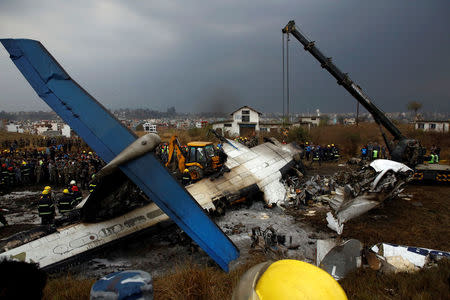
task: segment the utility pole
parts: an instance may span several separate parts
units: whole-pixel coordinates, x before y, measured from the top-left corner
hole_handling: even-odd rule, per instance
[[[287,33],[286,50],[286,84],[287,92],[286,90],[287,96],[287,119],[289,125],[290,123],[290,102],[289,83],[289,43],[290,39],[289,37],[289,33]]]

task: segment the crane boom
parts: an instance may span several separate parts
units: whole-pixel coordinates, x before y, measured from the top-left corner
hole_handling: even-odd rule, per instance
[[[400,131],[386,116],[378,107],[374,105],[368,96],[364,93],[360,87],[349,78],[348,74],[344,73],[336,66],[332,62],[331,58],[327,57],[315,46],[315,42],[308,39],[298,31],[293,20],[292,20],[281,30],[285,33],[291,34],[303,45],[305,50],[311,53],[320,63],[322,68],[326,69],[331,75],[337,79],[337,83],[342,86],[362,105],[369,111],[374,118],[375,122],[385,127],[393,136],[395,140],[401,140],[406,139]]]

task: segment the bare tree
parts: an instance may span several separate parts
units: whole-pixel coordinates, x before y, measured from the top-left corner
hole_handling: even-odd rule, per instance
[[[422,103],[421,103],[417,101],[410,101],[407,105],[407,109],[411,111],[414,111],[415,119],[417,119],[417,116],[418,110],[422,108]]]

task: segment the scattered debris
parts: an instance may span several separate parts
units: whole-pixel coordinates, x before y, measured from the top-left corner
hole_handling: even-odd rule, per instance
[[[380,159],[372,162],[369,167],[364,167],[357,171],[339,171],[334,176],[328,177],[316,175],[303,183],[290,177],[285,180],[285,185],[288,185],[287,199],[293,207],[299,207],[302,205],[306,205],[323,203],[327,204],[332,208],[333,212],[328,212],[326,218],[329,228],[341,235],[343,231],[343,224],[347,221],[363,214],[377,206],[386,200],[397,196],[403,191],[403,187],[411,178],[413,172],[410,168],[403,164],[388,160]],[[309,211],[303,215],[310,216],[315,215]],[[288,192],[293,190],[297,193]]]
[[[90,296],[90,300],[101,299],[144,299],[149,300],[153,299],[153,283],[152,278],[149,273],[138,270],[129,270],[127,271],[117,272],[108,275],[95,282],[91,289]]]
[[[443,258],[450,258],[450,252],[417,247],[405,246],[392,244],[382,243],[373,246],[371,249],[373,251],[387,263],[392,267],[387,270],[391,270],[395,272],[409,272],[416,271],[428,265],[433,265],[433,262]]]
[[[360,241],[354,239],[350,239],[342,244],[334,246],[320,261],[318,256],[318,266],[326,271],[337,280],[345,277],[349,272],[354,270],[360,267],[362,262],[361,255],[362,245]],[[317,251],[319,256],[323,256],[324,250],[332,245],[332,242],[323,242],[318,244],[318,250],[320,246],[322,248]]]

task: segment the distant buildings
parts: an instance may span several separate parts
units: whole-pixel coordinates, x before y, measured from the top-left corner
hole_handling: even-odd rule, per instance
[[[450,121],[431,121],[419,120],[415,122],[415,130],[420,129],[426,131],[445,132],[449,132]]]

